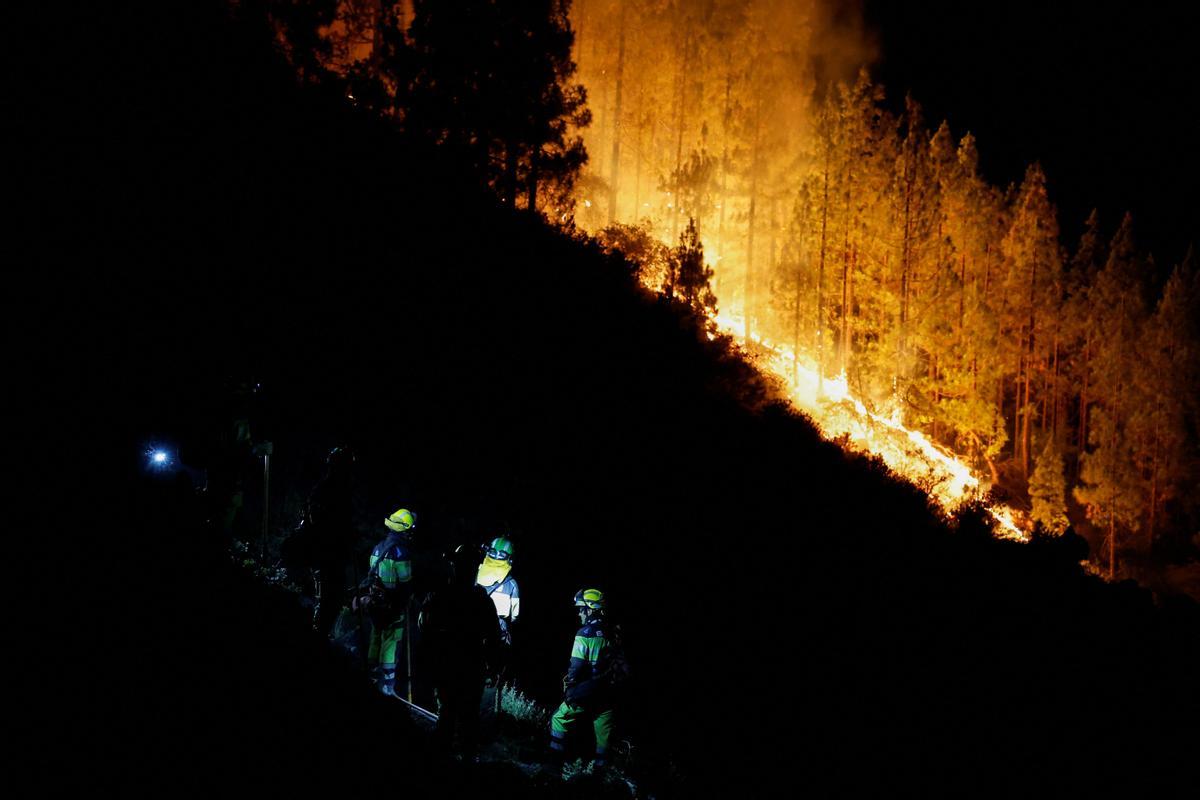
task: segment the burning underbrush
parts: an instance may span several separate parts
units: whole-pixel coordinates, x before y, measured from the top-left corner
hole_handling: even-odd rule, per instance
[[[717,310],[714,304],[695,304],[697,315],[706,320],[710,339],[724,334],[744,359],[761,373],[792,406],[807,416],[825,438],[848,451],[878,457],[893,474],[923,490],[945,514],[951,515],[967,503],[984,502],[999,538],[1028,542],[1030,525],[1019,510],[989,499],[990,483],[954,453],[930,439],[925,433],[905,425],[901,403],[894,399],[881,408],[853,394],[845,374],[825,376],[810,356],[752,331],[747,339],[738,334],[748,329],[742,316]],[[606,231],[601,243],[610,252],[620,253],[638,266],[638,274],[646,288],[670,299],[679,291],[677,270],[670,265],[685,263],[688,253],[675,253],[643,230],[638,238],[630,239],[628,226]],[[697,249],[696,256],[702,258],[703,250]]]
[[[958,457],[932,441],[923,432],[904,426],[899,405],[892,402],[889,409],[873,410],[851,392],[845,374],[831,378],[821,375],[810,358],[755,334],[742,350],[746,357],[760,369],[780,380],[792,404],[808,416],[825,437],[850,451],[869,454],[880,458],[892,472],[922,489],[949,514],[965,503],[985,498],[989,485]],[[1029,534],[1017,524],[1020,512],[1001,504],[987,506],[996,523],[996,533],[999,537],[1025,541]],[[733,314],[717,314],[715,321],[718,329],[731,335],[744,328],[744,322]]]

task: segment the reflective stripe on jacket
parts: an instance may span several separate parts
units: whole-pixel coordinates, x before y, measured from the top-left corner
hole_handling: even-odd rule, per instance
[[[610,641],[604,630],[605,626],[603,622],[585,624],[577,632],[574,639],[569,666],[565,682],[565,699],[572,704],[599,703],[607,702],[609,693],[607,684],[601,677],[609,657]]]
[[[508,623],[515,621],[519,615],[520,605],[518,584],[510,573],[503,581],[484,588],[495,606],[498,617]]]
[[[411,557],[408,536],[392,533],[373,548],[369,562],[370,568],[378,578],[385,590],[389,592],[408,588],[405,584],[410,583],[412,576]]]

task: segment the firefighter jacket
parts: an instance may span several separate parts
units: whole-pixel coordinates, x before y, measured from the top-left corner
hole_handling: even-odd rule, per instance
[[[483,588],[494,605],[503,638],[506,643],[511,643],[511,626],[518,618],[520,611],[519,586],[510,573],[503,580]]]
[[[604,620],[585,624],[579,628],[574,639],[568,670],[564,683],[566,703],[597,709],[610,706],[612,702],[612,685],[610,679],[613,662],[619,651],[615,638],[612,634],[616,631]]]
[[[410,539],[407,534],[391,533],[377,544],[371,553],[369,562],[372,593],[378,593],[383,604],[392,616],[400,616],[405,612],[410,594],[412,576]]]

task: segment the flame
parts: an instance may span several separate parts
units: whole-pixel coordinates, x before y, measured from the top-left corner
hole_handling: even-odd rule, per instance
[[[779,378],[787,385],[791,403],[811,419],[825,438],[836,441],[851,450],[876,455],[895,473],[911,481],[925,491],[949,513],[967,501],[982,497],[987,485],[967,465],[917,431],[903,426],[898,405],[893,404],[886,414],[873,411],[851,393],[845,374],[830,378],[822,376],[812,361],[788,348],[751,333],[754,348],[743,348],[744,355],[761,368]],[[1029,536],[1015,523],[1012,508],[997,504],[986,507],[997,523],[996,534],[1002,538],[1026,541]],[[744,331],[744,319],[731,313],[719,313],[712,319],[719,330],[737,338],[737,331]]]
[[[785,187],[795,190],[817,171],[804,164],[816,155],[823,107],[811,81],[790,80],[794,59],[759,58],[767,53],[812,54],[812,67],[819,70],[846,78],[846,92],[866,54],[841,33],[830,38],[811,2],[776,3],[750,0],[722,22],[722,35],[710,36],[710,25],[684,3],[661,9],[652,4],[629,4],[616,21],[604,4],[573,4],[572,23],[589,45],[573,50],[580,84],[585,87],[597,121],[580,132],[590,156],[577,187],[582,206],[574,219],[580,230],[595,235],[614,222],[637,226],[667,248],[677,248],[682,226],[693,221],[716,282],[712,289],[721,304],[742,311],[756,303],[754,280],[770,281],[761,264],[777,265],[777,245],[788,237],[794,210]],[[924,434],[905,426],[902,405],[894,400],[881,410],[851,390],[847,377],[820,374],[826,364],[754,335],[743,347],[747,359],[783,382],[794,405],[813,420],[823,435],[852,450],[877,455],[891,470],[922,488],[947,512],[984,495],[988,487],[984,477]],[[997,505],[991,509],[1000,536],[1025,539],[1012,509]],[[713,325],[740,340],[744,322],[731,314],[718,314]],[[687,42],[704,41],[701,65]],[[844,58],[828,59],[835,39]],[[660,271],[646,282],[653,291]],[[588,186],[607,188],[603,198]],[[871,84],[864,98],[881,88]]]

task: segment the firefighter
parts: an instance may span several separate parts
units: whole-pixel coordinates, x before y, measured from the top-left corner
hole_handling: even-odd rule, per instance
[[[581,626],[575,635],[567,674],[564,679],[564,700],[551,719],[550,744],[553,759],[559,762],[563,758],[571,731],[581,724],[591,723],[595,736],[595,767],[604,767],[607,762],[607,751],[613,728],[614,687],[618,672],[624,672],[624,661],[619,642],[619,630],[605,619],[605,597],[600,590],[589,588],[578,591],[574,599]]]
[[[504,643],[509,646],[512,642],[512,627],[519,615],[519,587],[511,573],[513,561],[513,546],[511,540],[505,537],[496,537],[484,550],[484,558],[477,571],[476,583],[484,589],[495,607]]]
[[[354,610],[365,610],[372,624],[372,628],[368,654],[368,665],[372,668],[380,691],[387,695],[396,696],[395,685],[398,660],[403,650],[412,577],[410,532],[416,524],[416,514],[402,507],[387,517],[383,524],[390,530],[386,537],[374,547],[369,560],[369,573],[353,603]]]
[[[427,655],[439,706],[436,740],[446,754],[452,752],[456,734],[463,759],[471,762],[476,758],[481,700],[485,679],[492,667],[500,641],[500,627],[484,589],[474,583],[477,571],[478,551],[475,547],[461,546],[451,559],[451,577],[449,583],[433,593],[421,612],[420,621],[423,648]]]
[[[488,690],[488,703],[494,714],[498,715],[501,709],[505,673],[511,660],[512,628],[520,613],[519,587],[511,573],[513,561],[513,544],[508,537],[496,537],[483,551],[483,560],[477,571],[476,584],[484,589],[494,605],[501,632],[501,643],[494,666],[493,687]]]
[[[354,543],[352,488],[352,472],[355,456],[348,448],[336,447],[327,456],[325,474],[311,492],[307,506],[307,524],[313,526],[310,533],[313,559],[315,595],[313,626],[316,631],[326,636],[330,634],[345,603],[346,587],[346,573]]]

